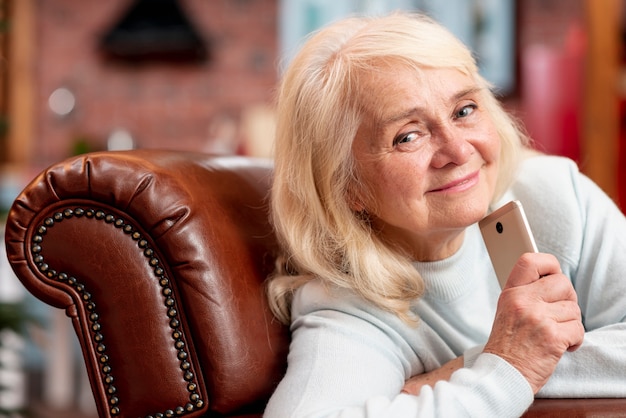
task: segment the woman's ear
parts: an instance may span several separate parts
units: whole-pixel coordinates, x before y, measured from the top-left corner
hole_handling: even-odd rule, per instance
[[[347,198],[348,204],[351,210],[356,213],[362,213],[366,211],[366,206],[361,197],[361,193],[357,192],[357,187],[353,183],[348,189],[347,194]]]
[[[363,203],[359,201],[351,201],[349,204],[352,211],[356,213],[361,213],[365,212],[365,207]]]

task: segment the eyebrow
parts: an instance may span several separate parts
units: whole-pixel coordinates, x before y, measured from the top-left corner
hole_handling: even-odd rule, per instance
[[[391,115],[383,119],[380,126],[384,127],[388,125],[408,118],[417,112],[422,108],[416,107],[407,110],[407,111],[397,114]],[[450,98],[450,102],[454,102],[459,100],[469,95],[472,95],[484,89],[476,86],[477,87],[471,87],[460,91],[455,94]]]

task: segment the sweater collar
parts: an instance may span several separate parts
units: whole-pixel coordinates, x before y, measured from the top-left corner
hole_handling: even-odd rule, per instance
[[[466,229],[462,245],[456,253],[449,257],[441,260],[428,262],[414,262],[413,264],[421,275],[425,283],[426,289],[424,297],[446,301],[451,301],[464,294],[477,284],[477,274],[480,270],[484,275],[484,258],[488,259],[478,224],[474,224]]]

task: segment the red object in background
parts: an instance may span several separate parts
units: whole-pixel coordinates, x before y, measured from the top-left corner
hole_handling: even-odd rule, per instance
[[[586,41],[585,35],[580,25],[573,23],[569,28],[564,48],[560,48],[543,45],[533,45],[522,51],[522,94],[525,110],[525,125],[538,150],[550,154],[566,156],[576,161],[580,158],[580,115],[582,92],[584,60]]]
[[[580,163],[581,120],[583,77],[586,42],[585,33],[579,24],[573,22],[568,31],[564,48],[560,49],[543,45],[533,45],[522,51],[522,64],[521,68],[523,80],[521,86],[525,112],[524,122],[529,134],[534,141],[537,149],[545,153],[566,156]],[[616,200],[622,211],[626,214],[626,98],[620,104],[620,117],[621,121],[619,141],[619,154],[617,178],[618,193]]]

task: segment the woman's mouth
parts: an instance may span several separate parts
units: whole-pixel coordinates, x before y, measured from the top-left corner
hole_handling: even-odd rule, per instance
[[[438,192],[451,193],[462,192],[471,188],[477,184],[479,180],[479,175],[480,171],[478,170],[468,175],[445,184],[443,186],[435,188],[430,190],[429,193],[440,193]]]

